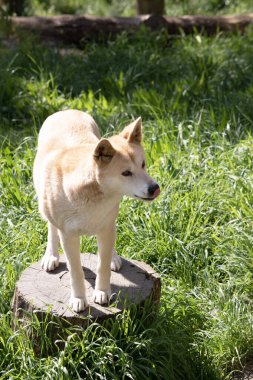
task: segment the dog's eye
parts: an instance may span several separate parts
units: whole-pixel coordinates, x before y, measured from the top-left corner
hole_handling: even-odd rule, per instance
[[[133,174],[131,171],[127,170],[121,173],[123,174],[121,175],[126,176],[132,176]]]
[[[144,160],[142,163],[142,169],[144,169],[146,165]]]

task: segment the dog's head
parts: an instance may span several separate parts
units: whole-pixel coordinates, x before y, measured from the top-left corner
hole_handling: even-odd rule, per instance
[[[140,117],[124,129],[121,133],[110,138],[100,140],[95,149],[94,153],[94,157],[96,168],[97,179],[101,187],[103,192],[116,193],[121,196],[125,195],[147,201],[155,199],[160,193],[159,184],[147,174],[144,151],[141,145],[142,137],[142,123]]]

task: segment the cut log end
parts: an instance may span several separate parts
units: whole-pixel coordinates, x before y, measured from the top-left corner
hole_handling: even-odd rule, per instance
[[[133,306],[143,305],[148,299],[154,305],[159,305],[161,287],[159,275],[147,264],[133,260],[122,259],[123,265],[119,272],[112,272],[111,279],[112,298],[110,304],[106,305],[100,305],[93,302],[93,293],[95,285],[97,258],[96,254],[81,254],[81,261],[85,276],[85,284],[89,305],[82,313],[76,313],[71,310],[68,305],[70,294],[70,278],[66,263],[66,259],[64,255],[60,256],[60,264],[58,268],[51,272],[47,272],[41,269],[41,263],[39,262],[33,264],[24,271],[16,285],[13,301],[13,311],[16,320],[22,319],[24,315],[36,313],[40,315],[49,313],[52,317],[61,318],[73,324],[84,325],[87,320],[95,321],[100,323],[109,318],[113,318],[127,309]]]

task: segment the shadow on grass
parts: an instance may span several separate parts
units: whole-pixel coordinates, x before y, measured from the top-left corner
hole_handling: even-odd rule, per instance
[[[251,74],[253,70],[253,34],[250,29],[244,36],[218,36],[214,38],[191,36],[182,38],[170,39],[163,32],[159,35],[144,31],[131,38],[123,34],[114,41],[104,43],[89,43],[82,50],[55,46],[46,46],[34,41],[25,40],[11,50],[2,49],[0,81],[2,91],[0,97],[1,113],[5,120],[12,120],[11,126],[24,125],[34,117],[41,122],[47,115],[59,109],[74,106],[81,109],[87,109],[87,104],[90,111],[111,117],[114,112],[136,114],[152,119],[156,113],[165,118],[170,114],[179,119],[194,120],[201,113],[207,115],[207,120],[216,127],[230,123],[234,129],[243,122],[245,129],[252,129],[253,113],[252,103],[253,87],[253,78]]]
[[[133,308],[117,316],[115,320],[107,320],[101,324],[94,322],[90,323],[88,319],[86,328],[75,326],[59,318],[55,318],[49,313],[26,315],[16,326],[16,334],[12,341],[15,347],[15,338],[18,342],[22,334],[23,344],[27,344],[33,351],[38,360],[49,357],[57,359],[64,356],[64,366],[70,377],[76,378],[77,374],[82,378],[106,378],[170,380],[213,380],[218,379],[217,369],[212,368],[204,356],[192,350],[193,336],[199,316],[188,313],[181,319],[175,318],[169,310],[154,311],[147,301],[144,307]]]

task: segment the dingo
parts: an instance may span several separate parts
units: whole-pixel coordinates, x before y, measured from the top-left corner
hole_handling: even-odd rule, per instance
[[[42,266],[44,270],[49,271],[54,270],[59,264],[58,243],[60,241],[67,258],[71,281],[71,288],[70,307],[76,312],[83,311],[87,304],[84,281],[84,274],[80,263],[79,240],[80,234],[96,235],[98,246],[98,257],[97,274],[94,295],[94,302],[101,304],[107,303],[111,295],[110,284],[110,278],[111,270],[119,270],[121,266],[121,259],[114,250],[114,245],[116,237],[115,222],[118,212],[119,202],[124,195],[147,201],[151,201],[159,195],[160,191],[158,184],[146,173],[144,153],[141,143],[141,117],[126,127],[122,132],[107,139],[101,139],[98,128],[93,118],[86,113],[76,110],[66,110],[54,114],[48,117],[41,128],[38,139],[38,149],[34,164],[33,175],[35,187],[37,193],[40,213],[48,222],[48,238],[46,251],[42,260]]]

